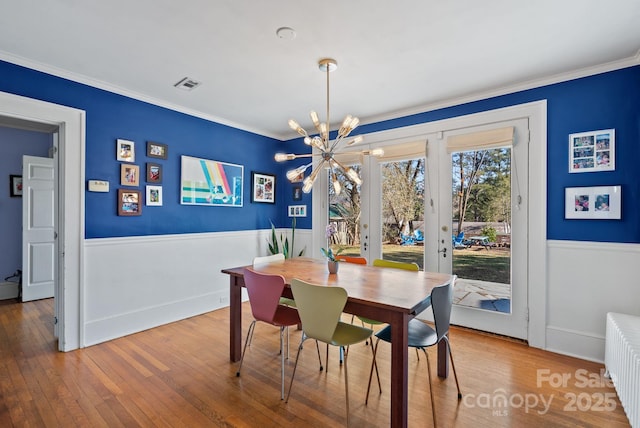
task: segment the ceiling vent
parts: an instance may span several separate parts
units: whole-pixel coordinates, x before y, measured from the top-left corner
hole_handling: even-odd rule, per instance
[[[174,85],[175,87],[183,90],[190,91],[192,90],[201,84],[201,82],[199,82],[193,79],[186,77],[175,84]]]

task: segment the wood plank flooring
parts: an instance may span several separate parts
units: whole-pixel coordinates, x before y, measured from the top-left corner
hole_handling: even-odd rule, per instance
[[[278,329],[259,323],[239,379],[236,375],[238,365],[229,362],[229,310],[223,309],[69,353],[58,353],[52,325],[53,299],[20,304],[12,301],[0,301],[0,427],[331,427],[345,425],[344,383],[336,349],[331,350],[328,372],[319,372],[314,346],[304,347],[289,404],[280,400],[280,360],[278,354]],[[443,380],[434,376],[435,402],[439,427],[629,427],[628,423],[614,390],[600,376],[602,365],[531,348],[520,342],[455,327],[450,334],[455,361],[464,398],[458,402],[453,376]],[[381,342],[378,355],[383,391],[380,395],[376,387],[366,407],[364,402],[371,359],[371,351],[363,344],[351,348],[349,358],[351,425],[357,427],[387,427],[389,423],[389,345]],[[412,427],[432,426],[431,410],[424,355],[419,361],[413,351],[409,353],[409,422]],[[286,384],[287,388],[301,332],[291,330],[291,360],[287,363]],[[244,306],[244,332],[248,328],[249,306]],[[432,363],[436,360],[435,349],[430,349]]]

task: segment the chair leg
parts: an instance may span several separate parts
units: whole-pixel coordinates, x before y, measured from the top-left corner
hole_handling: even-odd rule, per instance
[[[301,350],[303,349],[303,344],[306,339],[304,332],[299,346],[298,349],[294,366],[291,378],[290,385],[285,402],[288,403],[294,379],[296,372],[298,362]],[[318,351],[319,353],[319,348]]]
[[[436,419],[436,414],[434,398],[432,383],[430,364],[430,362],[428,354],[424,348],[421,348],[423,351],[426,357],[427,361],[427,366],[429,385],[431,402],[433,419],[433,424],[435,428],[437,426]]]
[[[347,428],[349,425],[349,416],[350,412],[349,407],[349,400],[348,379],[347,363],[348,353],[348,346],[345,350],[344,355],[344,367],[345,389],[346,408],[347,416]]]
[[[320,367],[320,371],[323,371],[323,367],[320,355],[319,346],[317,339],[316,341],[316,345],[317,351]]]
[[[285,399],[284,398],[284,379],[285,375],[284,370],[284,366],[285,358],[283,350],[284,331],[286,328],[288,333],[288,328],[284,326],[280,328],[280,344],[281,366],[281,400]],[[287,340],[287,347],[288,345],[288,338]]]
[[[254,328],[257,320],[253,320],[249,327],[247,334],[247,336],[243,350],[240,363],[236,376],[239,377],[240,375],[241,368],[243,363],[246,352],[247,347],[252,339],[253,333]]]
[[[373,346],[373,342],[371,339],[372,347],[372,351],[373,355],[372,362],[368,384],[366,397],[365,401],[365,405],[367,405],[369,396],[371,383],[373,372],[375,366],[377,377],[378,375],[378,382],[380,390],[380,395],[382,392],[380,384],[379,375],[377,369],[376,357],[378,345],[379,345],[379,339],[377,339],[376,342],[375,346]]]
[[[380,380],[379,373],[377,365],[377,362],[374,357],[373,362],[375,369],[380,394],[382,393]],[[372,338],[370,338],[369,341],[372,352],[372,356],[373,354],[373,347],[374,347]]]
[[[446,342],[449,352],[449,354],[451,362],[455,380],[458,393],[458,400],[462,400],[462,396],[458,381],[457,375],[451,349],[450,343],[447,337],[448,336],[443,336]]]

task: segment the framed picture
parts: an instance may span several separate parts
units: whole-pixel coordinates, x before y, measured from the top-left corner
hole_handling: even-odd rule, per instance
[[[162,186],[146,185],[146,205],[151,206],[162,206]]]
[[[22,176],[20,175],[10,175],[10,197],[21,197],[23,193],[22,184]]]
[[[137,216],[141,215],[141,192],[137,190],[122,189],[118,189],[118,216]]]
[[[621,185],[615,186],[577,187],[565,188],[565,219],[621,219]]]
[[[180,203],[184,205],[196,205],[238,207],[243,207],[243,176],[244,166],[182,155],[181,160]]]
[[[152,183],[162,183],[162,167],[160,164],[152,163],[146,163],[146,181]]]
[[[603,130],[579,133],[569,135],[569,173],[575,173],[588,172],[611,171],[615,170],[615,129]]]
[[[291,217],[305,217],[307,216],[306,209],[306,205],[290,205],[292,206],[288,206],[288,216]]]
[[[157,143],[148,141],[147,144],[147,156],[149,157],[161,159],[167,159],[168,153],[168,148],[166,144]]]
[[[294,186],[293,185],[292,193],[292,197],[294,201],[298,201],[302,200],[302,186],[298,185]]]
[[[121,164],[121,185],[126,186],[139,186],[139,166],[137,165]]]
[[[255,172],[252,172],[252,202],[263,203],[275,203],[275,184],[276,177],[273,175]]]
[[[117,139],[117,160],[127,162],[135,162],[135,145],[133,141],[125,140],[121,139]]]

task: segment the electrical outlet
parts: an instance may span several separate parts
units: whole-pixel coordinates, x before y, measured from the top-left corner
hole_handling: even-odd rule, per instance
[[[222,296],[219,298],[219,302],[225,304],[227,304],[229,301],[229,297],[227,296]]]

